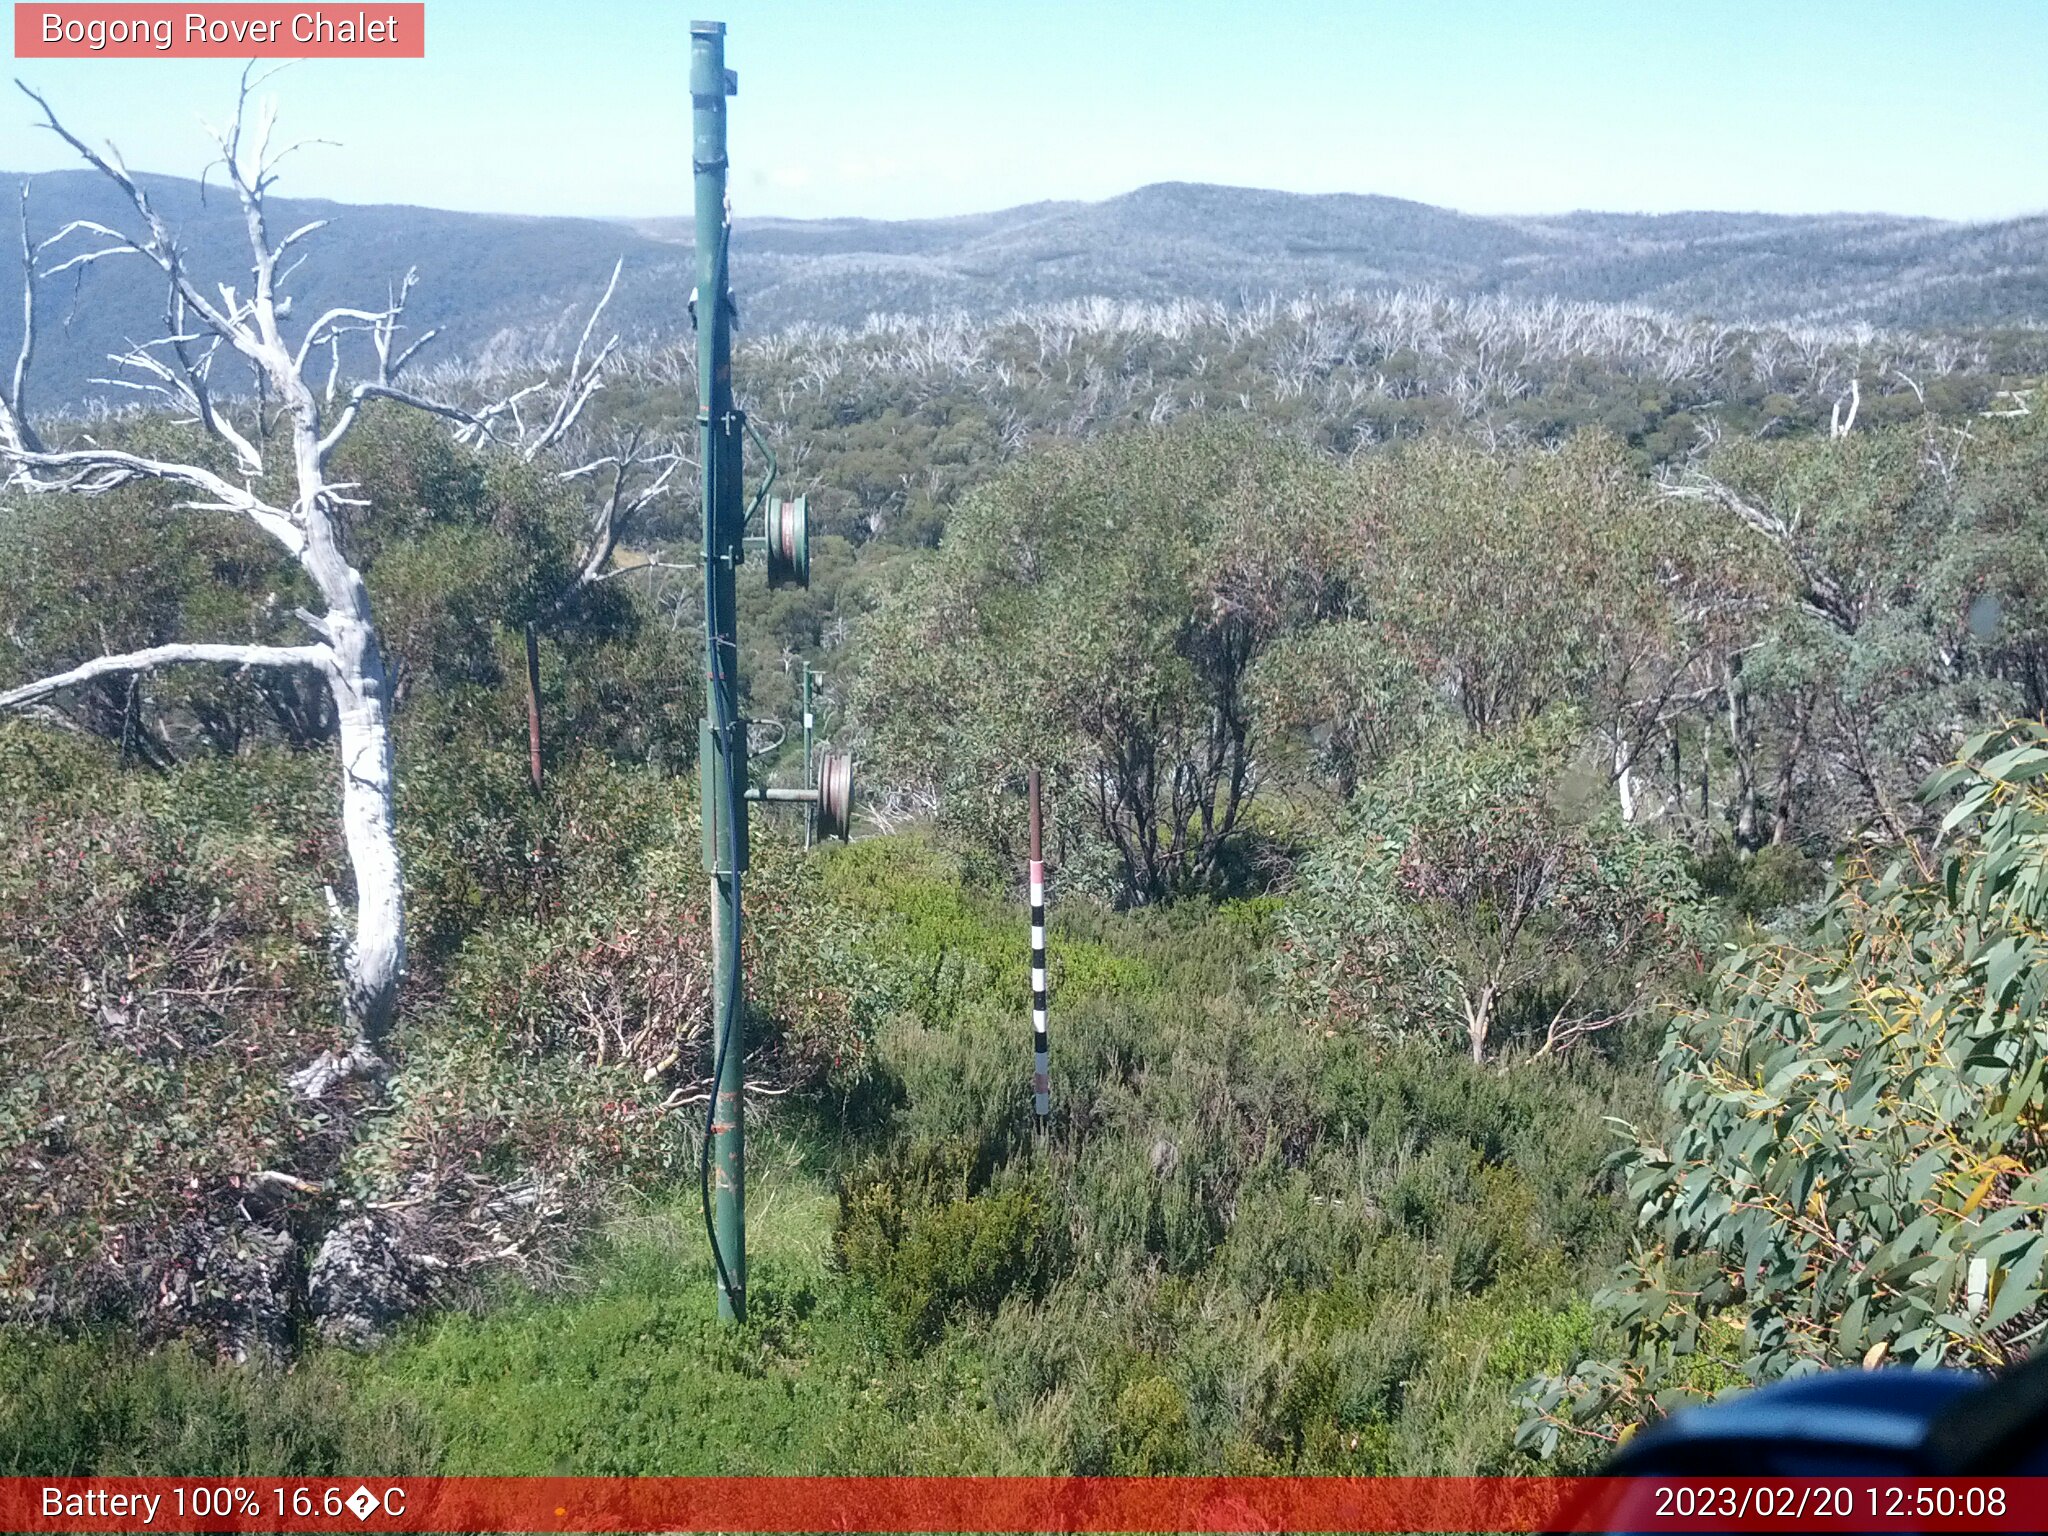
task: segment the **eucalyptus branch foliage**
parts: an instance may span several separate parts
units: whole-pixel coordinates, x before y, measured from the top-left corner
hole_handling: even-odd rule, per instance
[[[1927,799],[1948,803],[1938,877],[1924,881],[1907,862],[1858,869],[1832,887],[1804,932],[1730,948],[1709,1004],[1673,1020],[1662,1059],[1666,1136],[1637,1135],[1620,1159],[1640,1227],[1633,1255],[1597,1301],[1615,1328],[1618,1353],[1530,1388],[1523,1442],[1549,1453],[1567,1436],[1609,1441],[1708,1392],[1849,1363],[1996,1366],[2023,1356],[2048,1324],[2042,1269],[2048,1260],[2048,1124],[2040,1097],[2048,1047],[2048,728],[2027,722],[1971,738],[1957,761],[1927,782]]]

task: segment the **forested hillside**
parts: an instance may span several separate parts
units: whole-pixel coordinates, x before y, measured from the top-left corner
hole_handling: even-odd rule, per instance
[[[735,243],[754,271],[744,298],[768,325],[804,320],[853,323],[869,312],[964,312],[988,318],[1011,306],[1093,295],[1156,301],[1189,298],[1236,301],[1311,292],[1428,287],[1456,297],[1558,298],[1641,306],[1732,321],[1841,322],[1947,327],[2042,321],[2048,310],[2048,219],[2035,217],[1977,226],[1877,215],[1780,216],[1708,212],[1660,215],[1573,213],[1541,218],[1476,216],[1391,197],[1314,195],[1169,182],[1096,203],[1036,205],[962,219],[898,224],[857,221],[742,220]],[[676,225],[636,220],[635,229],[668,234]]]
[[[999,314],[763,328],[736,357],[740,398],[817,519],[807,592],[739,573],[755,776],[788,781],[802,664],[822,672],[821,734],[858,757],[862,822],[853,846],[804,851],[795,824],[756,812],[747,930],[755,1268],[747,1323],[718,1327],[698,1205],[712,978],[695,775],[702,672],[689,354],[671,340],[606,348],[646,296],[591,318],[607,266],[525,294],[551,313],[543,339],[400,387],[389,370],[304,388],[306,310],[223,315],[275,380],[259,411],[166,364],[178,411],[0,414],[13,479],[0,507],[0,1369],[0,1472],[1493,1472],[1575,1467],[1682,1401],[1825,1363],[2014,1360],[2043,1327],[2042,900],[2048,885],[2048,403],[2039,333],[1708,320],[1500,291],[1065,301]],[[1512,263],[1537,246],[1643,238],[1590,217],[1521,227],[1349,202],[1315,215],[1374,259]],[[1022,777],[1044,772],[1052,902],[1053,1116],[1031,1125]],[[401,970],[359,943],[386,846],[363,816],[366,693],[383,702]],[[1753,253],[1794,227],[1701,217],[1671,238]],[[998,220],[894,235],[904,260],[1005,230]],[[866,229],[771,234],[857,263]],[[399,316],[373,310],[347,355],[388,360]],[[1235,194],[1154,189],[1210,217]]]
[[[1481,217],[1384,196],[1320,196],[1180,183],[1153,185],[1101,202],[1032,205],[937,221],[737,219],[733,247],[742,324],[754,334],[797,326],[861,326],[871,315],[960,315],[985,323],[1017,308],[1096,298],[1164,304],[1192,300],[1235,306],[1313,294],[1424,292],[1451,300],[1490,298],[1611,304],[1738,324],[1910,326],[1954,331],[2048,323],[2048,218],[1975,225],[1878,215],[1779,216],[1708,212],[1662,215],[1572,213],[1542,218]],[[621,260],[625,264],[614,314],[635,344],[672,340],[691,279],[688,220],[507,217],[278,197],[271,206],[284,229],[326,220],[295,287],[308,319],[365,279],[381,286],[419,268],[414,324],[442,328],[441,356],[487,367],[529,361],[574,339],[561,334],[575,305]],[[63,325],[46,334],[41,372],[51,404],[123,397],[105,384],[107,354],[154,325],[160,295],[109,270],[72,274]],[[233,266],[242,229],[232,200],[175,177],[141,179],[200,267]],[[88,171],[31,177],[30,228],[40,237],[80,217],[105,222],[119,213],[119,196]],[[0,321],[0,344],[10,356],[20,333],[11,305]]]

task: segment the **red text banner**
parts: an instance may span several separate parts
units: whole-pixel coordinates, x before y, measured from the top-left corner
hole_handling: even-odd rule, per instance
[[[334,57],[423,58],[425,51],[425,7],[424,3],[314,4],[239,3],[182,5],[147,3],[17,3],[14,7],[14,51],[17,58]]]
[[[480,1532],[1170,1532],[1901,1531],[2037,1531],[2048,1529],[2048,1479],[1103,1478],[545,1478],[109,1479],[0,1478],[0,1529],[18,1532],[409,1532],[449,1530]]]

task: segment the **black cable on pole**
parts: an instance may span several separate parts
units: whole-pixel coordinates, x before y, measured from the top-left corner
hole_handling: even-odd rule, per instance
[[[737,1015],[741,970],[741,897],[738,816],[745,814],[744,802],[731,793],[737,781],[732,723],[727,701],[725,659],[715,624],[717,570],[720,539],[705,541],[705,611],[709,657],[718,715],[715,725],[724,764],[728,804],[723,808],[730,882],[728,925],[731,937],[723,1007],[714,1021],[715,1039],[712,1080],[700,1150],[700,1206],[722,1294],[730,1298],[736,1295],[717,1233],[711,1192],[710,1171],[720,1085]],[[721,235],[719,270],[723,276],[728,258],[731,226],[728,218]],[[716,503],[707,495],[707,516],[716,516]],[[702,473],[709,479],[711,466],[709,454]],[[711,807],[703,806],[699,814],[711,815]]]
[[[735,1293],[717,1233],[711,1193],[710,1172],[720,1083],[737,1013],[740,973],[740,875],[738,869],[738,831],[733,806],[726,806],[728,864],[732,865],[728,921],[732,934],[722,1016],[714,1021],[717,1030],[712,1080],[700,1150],[700,1199],[702,1215],[722,1293],[731,1298]],[[718,729],[729,784],[733,782],[734,760],[729,722],[721,718]],[[737,813],[744,814],[743,803]]]

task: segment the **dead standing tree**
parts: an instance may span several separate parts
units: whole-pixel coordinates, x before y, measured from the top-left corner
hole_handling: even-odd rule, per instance
[[[165,482],[190,494],[179,508],[243,515],[292,557],[316,589],[325,611],[298,610],[310,639],[298,645],[172,644],[102,657],[0,694],[0,709],[22,708],[91,679],[188,663],[309,669],[324,680],[335,710],[344,842],[355,886],[352,922],[336,911],[348,1046],[323,1056],[292,1078],[298,1092],[316,1098],[339,1080],[377,1070],[396,1010],[406,954],[402,878],[395,836],[391,690],[364,579],[338,538],[340,509],[363,504],[329,468],[366,404],[380,399],[447,418],[463,441],[506,443],[530,459],[562,442],[597,389],[618,339],[589,348],[611,288],[595,307],[564,379],[540,380],[497,402],[472,408],[412,392],[398,384],[402,371],[437,332],[431,329],[400,345],[412,272],[383,308],[331,307],[289,341],[291,252],[326,221],[273,236],[265,203],[279,164],[298,144],[270,153],[275,106],[265,101],[248,124],[251,83],[245,71],[233,118],[213,135],[245,223],[251,263],[247,288],[221,281],[210,292],[188,265],[186,251],[113,147],[97,152],[62,123],[42,96],[22,85],[50,129],[123,193],[140,221],[136,232],[76,219],[39,243],[30,241],[23,206],[24,326],[21,350],[0,413],[0,460],[15,491],[94,496],[137,481]],[[30,422],[25,393],[35,347],[35,281],[117,258],[141,259],[157,269],[168,291],[164,334],[112,358],[128,376],[104,381],[169,406],[226,450],[232,470],[129,453],[73,432],[63,444],[47,442]],[[252,371],[256,392],[238,399],[217,386],[216,364],[238,359]],[[375,364],[368,378],[342,386],[342,350],[367,340]],[[621,498],[616,494],[596,517],[591,535],[607,557],[617,541]],[[309,363],[327,363],[323,387],[308,382]]]

